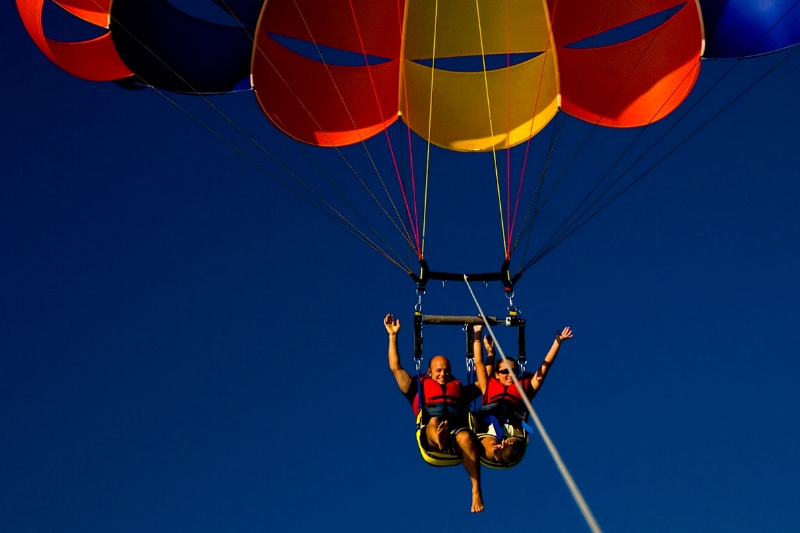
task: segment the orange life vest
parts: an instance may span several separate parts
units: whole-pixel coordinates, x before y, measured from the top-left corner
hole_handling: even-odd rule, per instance
[[[443,414],[458,415],[463,411],[462,400],[462,385],[460,381],[454,378],[443,385],[439,383],[427,376],[421,376],[420,384],[422,395],[421,402],[423,409],[431,416],[440,416]],[[412,405],[414,410],[415,416],[419,414],[420,397],[419,399],[420,390],[414,398]]]
[[[496,410],[502,413],[510,414],[514,413],[521,414],[526,412],[522,398],[516,386],[512,385],[507,387],[503,385],[494,377],[490,377],[488,381],[486,391],[484,395],[481,410]],[[519,381],[523,389],[527,392],[531,390],[531,382],[533,375],[529,373],[525,373]]]

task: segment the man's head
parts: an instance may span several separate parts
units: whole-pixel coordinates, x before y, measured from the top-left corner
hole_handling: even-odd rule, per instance
[[[516,359],[508,357],[506,361],[501,360],[498,362],[494,371],[494,376],[503,386],[511,386],[513,383],[513,379],[511,375],[512,372],[515,376],[518,371],[518,365]]]
[[[443,356],[439,355],[432,358],[429,363],[428,374],[432,379],[440,384],[444,384],[451,380],[451,368],[449,360]]]

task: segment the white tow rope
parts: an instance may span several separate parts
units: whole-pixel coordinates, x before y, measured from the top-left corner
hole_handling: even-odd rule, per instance
[[[587,524],[593,533],[602,533],[600,527],[558,452],[543,426],[541,421],[534,410],[526,394],[516,376],[511,371],[510,375],[538,431],[550,453],[581,512]],[[464,279],[480,314],[499,354],[508,367],[508,363],[502,348],[494,334],[470,285],[466,274]]]

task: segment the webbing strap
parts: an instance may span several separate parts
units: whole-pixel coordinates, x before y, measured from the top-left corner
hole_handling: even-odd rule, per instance
[[[421,373],[420,366],[421,360],[416,360],[417,380],[417,395],[418,403],[417,401],[418,409],[418,413],[422,414],[422,394],[421,377]],[[418,422],[418,430],[420,426]]]
[[[535,431],[533,427],[525,421],[523,420],[521,423],[521,425],[529,435],[534,433]]]
[[[485,419],[494,429],[496,438],[498,442],[502,442],[503,438],[503,427],[500,423],[497,417],[493,414],[489,414]]]

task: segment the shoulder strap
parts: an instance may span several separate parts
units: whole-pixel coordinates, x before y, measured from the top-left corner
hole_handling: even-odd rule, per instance
[[[422,412],[424,389],[422,385],[422,378],[421,374],[419,361],[417,361],[417,383],[418,389],[417,393],[418,405],[418,412]]]

